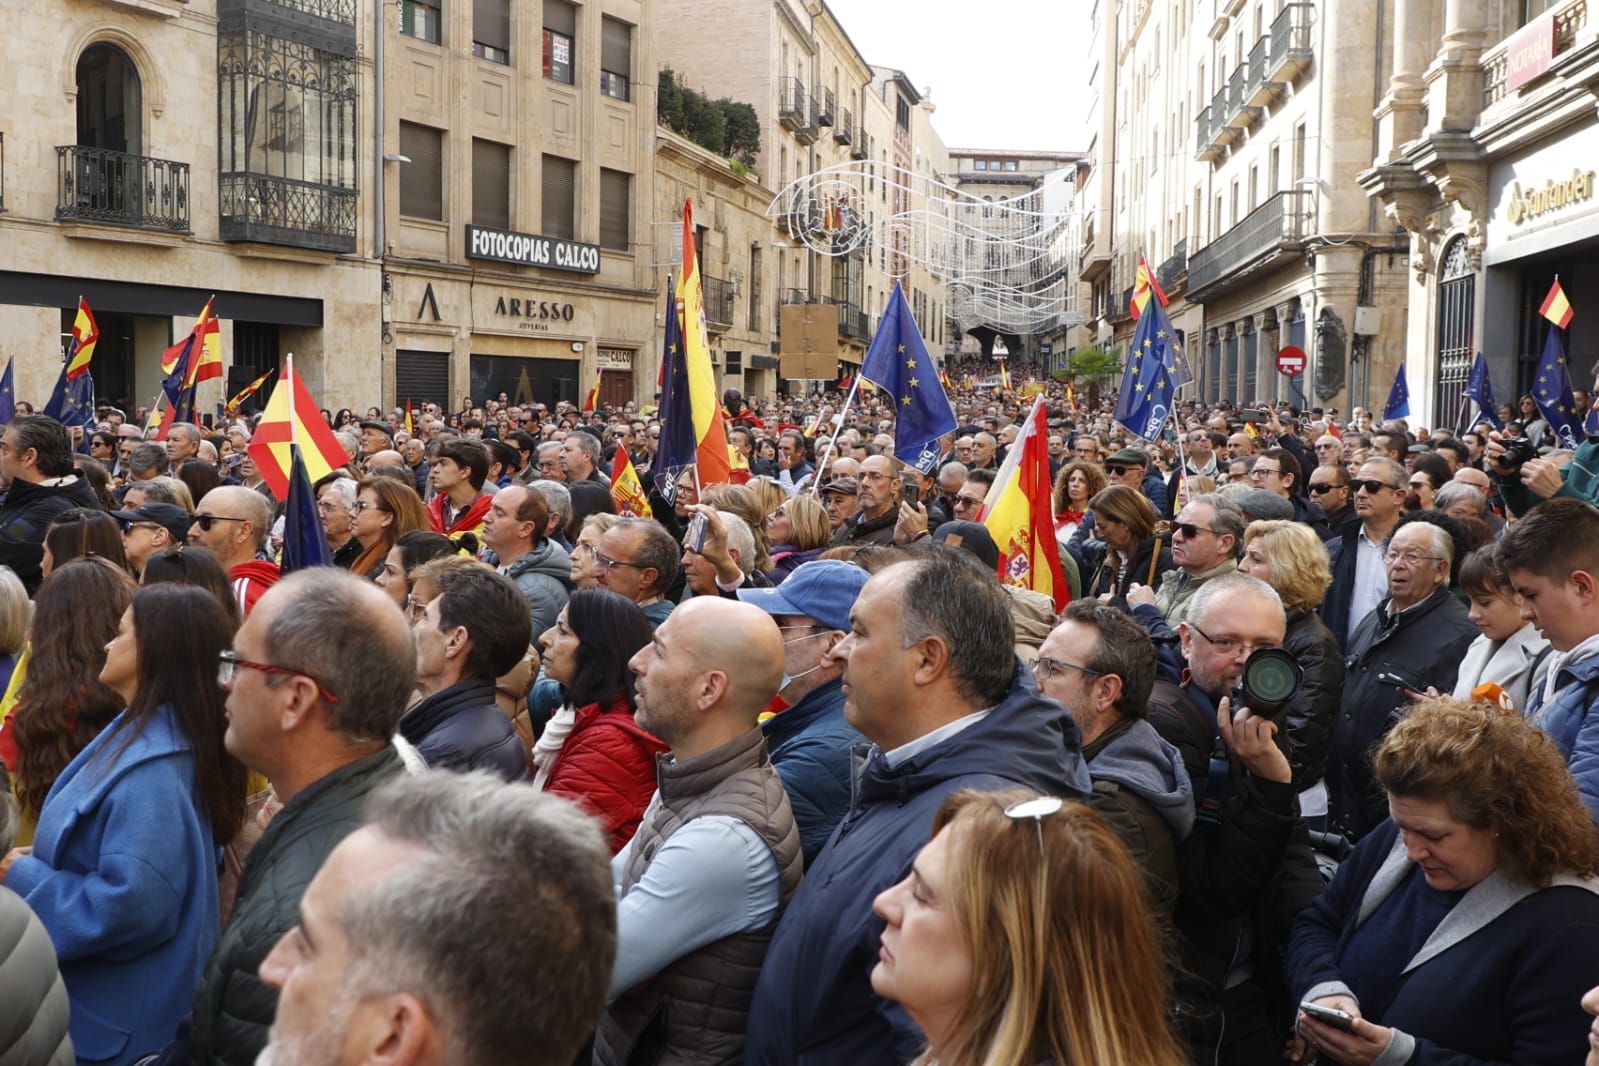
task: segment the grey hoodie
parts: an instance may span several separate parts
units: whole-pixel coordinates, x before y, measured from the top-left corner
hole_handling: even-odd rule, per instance
[[[537,642],[540,635],[552,626],[569,598],[571,587],[571,560],[567,552],[552,540],[546,539],[504,569],[505,575],[515,582],[529,603],[533,642]]]
[[[1146,720],[1121,720],[1083,748],[1094,790],[1089,801],[1125,841],[1146,877],[1153,898],[1165,916],[1171,915],[1178,893],[1177,845],[1188,836],[1196,820],[1191,781],[1177,749],[1158,735]]]

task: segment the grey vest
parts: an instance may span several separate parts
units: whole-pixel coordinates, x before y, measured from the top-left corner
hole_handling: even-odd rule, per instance
[[[615,1000],[601,1020],[594,1045],[594,1066],[632,1066],[636,1064],[711,1066],[741,1064],[751,996],[777,919],[764,928],[728,936],[675,961],[650,981]],[[771,848],[780,872],[780,899],[785,905],[802,877],[802,856],[799,835],[781,779],[771,765],[760,729],[752,729],[729,743],[686,762],[674,762],[669,755],[657,756],[659,801],[635,835],[622,880],[624,894],[636,885],[660,848],[675,831],[696,817],[725,816],[744,822]]]

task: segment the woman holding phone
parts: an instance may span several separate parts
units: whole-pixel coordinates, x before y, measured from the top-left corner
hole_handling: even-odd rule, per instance
[[[1490,705],[1445,699],[1418,703],[1385,736],[1374,757],[1375,774],[1387,794],[1391,817],[1360,842],[1324,892],[1297,920],[1284,961],[1288,984],[1302,1005],[1290,1061],[1309,1062],[1318,1051],[1323,1060],[1347,1065],[1513,1063],[1519,1066],[1570,1066],[1589,1050],[1589,1023],[1581,1005],[1599,948],[1599,830],[1580,799],[1564,758],[1545,734],[1524,720]]]

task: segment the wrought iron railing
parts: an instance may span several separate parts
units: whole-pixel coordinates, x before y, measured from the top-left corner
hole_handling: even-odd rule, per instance
[[[1485,53],[1480,62],[1483,78],[1482,107],[1487,108],[1505,96],[1509,61],[1507,39]],[[1571,48],[1579,31],[1586,27],[1588,0],[1572,0],[1556,8],[1551,16],[1555,22],[1555,37],[1554,54],[1559,55]]]
[[[1265,76],[1274,79],[1290,61],[1308,58],[1311,53],[1311,15],[1313,4],[1306,2],[1287,3],[1281,12],[1274,18],[1270,32],[1270,49]]]
[[[725,279],[708,275],[702,275],[702,285],[707,323],[730,327],[733,322],[735,298],[734,288],[731,282]]]
[[[254,241],[346,253],[354,251],[357,221],[357,190],[253,173],[226,173],[219,175],[219,200],[220,238],[229,241]]]
[[[838,317],[838,327],[840,335],[864,340],[869,339],[870,333],[866,314],[854,303],[833,298],[828,301],[835,305]]]
[[[85,146],[58,146],[58,197],[55,215],[57,219],[186,233],[190,231],[190,164]]]
[[[1160,264],[1156,272],[1157,280],[1163,289],[1169,289],[1180,275],[1188,269],[1187,240],[1183,237],[1174,247],[1172,255]]]
[[[788,124],[802,124],[808,121],[807,93],[805,84],[799,78],[789,77],[783,79],[780,90],[779,119]]]
[[[852,143],[854,135],[853,115],[849,108],[841,109],[838,123],[833,128],[833,138],[836,144],[847,145]]]
[[[814,299],[806,289],[788,288],[779,291],[779,305],[797,305],[814,303]]]
[[[814,96],[817,106],[817,124],[821,126],[833,126],[835,117],[835,95],[831,89],[817,92]]]
[[[1202,294],[1228,277],[1248,270],[1282,253],[1299,248],[1309,224],[1309,190],[1282,191],[1270,198],[1222,235],[1197,251],[1188,263],[1188,288],[1191,298]]]

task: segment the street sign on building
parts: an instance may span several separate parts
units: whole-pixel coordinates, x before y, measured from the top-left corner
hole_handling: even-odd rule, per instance
[[[1305,352],[1297,346],[1287,346],[1280,350],[1276,359],[1276,367],[1280,373],[1290,378],[1299,376],[1304,373],[1307,363],[1307,358]]]

